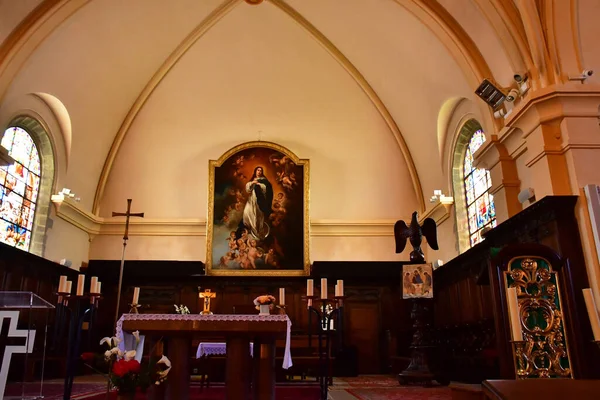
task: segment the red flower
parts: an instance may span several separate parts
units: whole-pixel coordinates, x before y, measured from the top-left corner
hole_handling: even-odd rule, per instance
[[[113,374],[119,377],[122,377],[126,375],[129,371],[129,369],[126,361],[122,359],[113,364]]]
[[[86,352],[81,355],[81,359],[85,362],[90,362],[94,360],[95,356],[95,354],[91,352]]]
[[[139,362],[137,360],[133,359],[125,362],[128,364],[129,371],[136,374],[140,372],[141,370],[141,366]]]

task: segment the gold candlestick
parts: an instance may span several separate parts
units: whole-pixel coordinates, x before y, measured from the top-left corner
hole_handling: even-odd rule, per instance
[[[130,308],[129,313],[135,314],[139,314],[138,309],[142,305],[134,303],[131,303],[129,304]]]

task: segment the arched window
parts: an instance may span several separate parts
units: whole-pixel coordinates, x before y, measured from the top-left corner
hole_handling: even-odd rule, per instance
[[[35,213],[40,190],[41,172],[41,161],[37,146],[28,132],[20,127],[12,126],[5,131],[1,141],[1,146],[7,149],[9,154],[15,161],[12,165],[0,167],[0,241],[23,250],[29,251],[34,227]]]
[[[463,162],[463,178],[468,224],[470,247],[482,241],[481,233],[484,228],[492,228],[496,226],[496,215],[493,197],[488,191],[492,185],[490,174],[487,170],[473,167],[473,155],[486,140],[484,133],[480,128],[471,135],[466,150]]]

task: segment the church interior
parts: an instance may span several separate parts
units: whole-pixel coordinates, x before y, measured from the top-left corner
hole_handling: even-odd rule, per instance
[[[0,353],[0,391],[5,398],[86,399],[260,399],[331,400],[597,398],[600,383],[600,149],[600,0],[0,0]]]

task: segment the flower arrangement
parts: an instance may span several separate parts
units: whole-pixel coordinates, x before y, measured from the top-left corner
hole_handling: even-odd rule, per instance
[[[106,344],[109,348],[103,354],[98,357],[93,353],[82,353],[81,358],[90,368],[95,369],[92,365],[97,358],[108,366],[108,373],[107,378],[111,386],[120,394],[134,394],[139,387],[143,392],[152,384],[159,385],[165,381],[171,368],[171,363],[169,359],[163,355],[159,360],[154,357],[150,357],[149,364],[143,365],[135,359],[136,355],[136,350],[123,351],[118,347],[120,340],[116,337],[105,337],[100,341],[100,345]],[[139,343],[139,330],[132,333],[136,340],[136,348]]]
[[[272,310],[276,301],[275,297],[271,295],[262,295],[255,298],[253,302],[257,310],[259,310],[261,305],[269,305],[270,310],[271,308]]]
[[[174,303],[175,312],[178,314],[190,314],[190,311],[187,306],[183,305],[178,306],[175,304]]]

